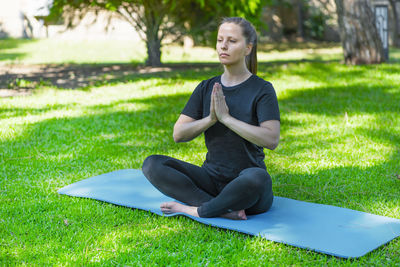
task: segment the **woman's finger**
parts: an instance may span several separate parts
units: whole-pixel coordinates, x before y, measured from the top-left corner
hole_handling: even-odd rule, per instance
[[[217,92],[217,96],[220,102],[224,101],[225,99],[225,97],[223,93],[222,88],[218,88],[216,92]]]
[[[212,92],[211,97],[210,109],[213,110],[215,109],[215,91],[213,88]]]
[[[223,94],[222,91],[221,87],[216,86],[218,87],[215,88],[216,96],[219,97]]]
[[[220,85],[217,81],[215,84],[214,82],[213,90],[218,88]]]

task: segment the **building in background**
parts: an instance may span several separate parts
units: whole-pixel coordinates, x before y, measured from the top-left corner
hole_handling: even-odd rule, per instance
[[[48,0],[0,0],[0,37],[25,38],[39,37],[44,37],[44,32],[43,21],[34,18],[37,16],[46,16],[50,13],[47,7]]]

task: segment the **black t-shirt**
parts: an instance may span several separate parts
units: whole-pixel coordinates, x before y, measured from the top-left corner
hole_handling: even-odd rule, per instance
[[[183,110],[181,113],[197,120],[209,116],[210,108],[211,95],[214,84],[217,82],[221,84],[229,110],[230,115],[237,119],[252,125],[259,126],[261,122],[271,120],[280,120],[280,116],[277,98],[272,84],[255,75],[253,75],[245,81],[237,85],[230,87],[223,86],[221,82],[221,76],[217,76],[203,81],[197,86]],[[205,160],[203,166],[210,174],[222,182],[228,182],[236,178],[243,169],[254,167],[266,168],[264,161],[265,155],[262,147],[256,145],[244,139],[221,123],[218,122],[205,131],[205,142],[208,152]]]

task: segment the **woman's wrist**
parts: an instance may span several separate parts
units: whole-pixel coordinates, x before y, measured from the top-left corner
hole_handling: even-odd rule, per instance
[[[219,119],[219,121],[223,124],[227,126],[231,123],[232,123],[232,121],[233,117],[228,114],[224,116]]]
[[[211,114],[205,118],[207,118],[208,125],[209,124],[211,126],[217,122],[218,120],[216,116],[211,116]]]

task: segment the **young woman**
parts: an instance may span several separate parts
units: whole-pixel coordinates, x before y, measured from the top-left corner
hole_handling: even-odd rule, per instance
[[[169,157],[161,155],[150,155],[143,163],[143,172],[149,181],[163,193],[187,205],[176,202],[161,203],[161,211],[167,214],[181,212],[198,217],[215,217],[220,216],[232,219],[247,219],[246,215],[266,212],[271,207],[273,200],[272,183],[264,162],[264,147],[273,150],[278,146],[280,131],[280,117],[277,99],[272,84],[256,76],[257,66],[257,36],[254,28],[247,20],[237,17],[225,18],[219,26],[216,48],[220,61],[224,68],[223,74],[201,82],[194,91],[183,110],[174,127],[173,137],[176,143],[190,141],[204,132],[206,145],[208,150],[205,161],[201,167]]]

